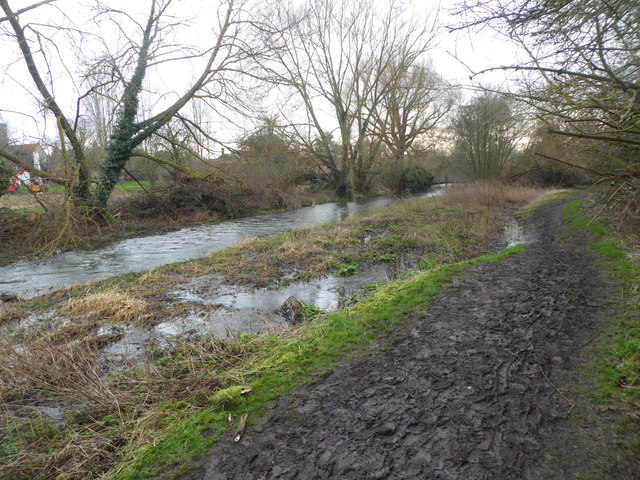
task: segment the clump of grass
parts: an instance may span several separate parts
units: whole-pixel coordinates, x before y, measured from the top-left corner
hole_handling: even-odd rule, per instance
[[[116,322],[129,323],[145,323],[153,318],[153,314],[150,309],[149,303],[142,299],[136,298],[129,294],[116,290],[108,290],[91,294],[82,297],[69,299],[60,309],[60,313],[67,316],[96,319],[102,319]]]
[[[98,357],[95,351],[83,343],[60,343],[42,338],[34,338],[26,348],[18,348],[8,340],[1,340],[0,345],[0,357],[3,361],[3,368],[0,374],[0,398],[6,402],[17,398],[25,398],[33,401],[50,400],[76,402],[81,401],[91,405],[98,405],[102,408],[110,411],[119,410],[119,398],[110,387],[99,366]]]
[[[178,279],[174,276],[157,269],[147,272],[146,272],[139,276],[132,282],[131,289],[136,295],[147,297],[161,294],[168,288],[176,284]]]
[[[444,202],[448,205],[463,205],[471,207],[483,206],[486,207],[499,207],[510,204],[527,203],[532,201],[541,195],[543,191],[538,188],[528,187],[513,185],[497,182],[474,182],[474,183],[448,188],[443,195]]]

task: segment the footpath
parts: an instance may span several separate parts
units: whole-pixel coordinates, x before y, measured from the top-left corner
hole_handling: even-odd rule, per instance
[[[529,224],[530,241],[525,253],[511,256],[500,262],[468,267],[426,312],[409,321],[391,337],[377,342],[366,355],[344,362],[309,385],[277,401],[270,416],[257,426],[249,428],[237,444],[227,437],[213,447],[202,462],[182,479],[444,479],[449,480],[570,479],[578,472],[589,472],[600,453],[600,445],[585,437],[575,416],[579,406],[580,370],[584,365],[586,348],[601,329],[607,305],[607,284],[586,248],[586,238],[580,233],[564,236],[560,220],[561,205],[548,205],[538,210]]]

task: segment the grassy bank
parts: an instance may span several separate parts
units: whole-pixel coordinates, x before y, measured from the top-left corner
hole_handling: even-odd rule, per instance
[[[488,208],[471,199],[425,199],[375,211],[365,217],[309,229],[297,230],[266,239],[252,239],[237,247],[200,260],[166,267],[153,272],[123,276],[93,285],[78,287],[20,304],[4,316],[5,321],[26,318],[32,311],[44,316],[35,330],[18,338],[18,343],[1,342],[0,353],[7,367],[0,374],[1,401],[5,408],[3,437],[0,448],[0,470],[11,478],[116,478],[120,479],[163,478],[161,473],[202,452],[225,431],[238,429],[244,414],[250,423],[256,421],[276,397],[308,381],[343,357],[365,348],[374,337],[387,333],[424,308],[448,283],[450,276],[470,264],[498,260],[523,249],[515,248],[497,255],[478,256],[497,247],[498,227],[506,205],[522,200],[522,191],[514,188],[512,197],[502,186],[503,196]],[[192,337],[167,349],[149,344],[144,363],[105,376],[95,333],[105,319],[123,325],[156,322],[175,314],[181,305],[168,305],[163,297],[167,288],[192,276],[223,275],[231,282],[255,286],[344,272],[380,263],[394,262],[402,255],[414,257],[418,271],[391,283],[370,285],[368,298],[348,309],[325,314],[309,305],[304,324],[277,335],[242,335],[224,339],[213,337]],[[54,408],[65,407],[64,417],[54,420],[42,414],[43,408]],[[57,317],[72,317],[72,322],[58,323]],[[529,199],[540,193],[531,191]]]
[[[600,259],[613,287],[612,295],[613,306],[607,321],[605,333],[598,339],[592,355],[593,359],[585,374],[595,386],[590,392],[592,404],[599,410],[613,412],[613,427],[609,427],[620,451],[624,452],[631,458],[636,458],[640,448],[640,289],[640,268],[637,255],[640,244],[637,239],[625,238],[603,222],[593,219],[594,212],[601,210],[583,199],[570,202],[564,207],[563,214],[564,221],[571,228],[585,231],[589,234],[591,241],[590,247]]]

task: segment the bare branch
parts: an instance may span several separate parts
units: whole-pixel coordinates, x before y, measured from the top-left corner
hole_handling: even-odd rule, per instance
[[[55,2],[57,0],[44,0],[42,1],[34,4],[27,7],[22,8],[16,11],[13,15],[17,17],[26,12],[37,8],[41,6]],[[10,19],[9,15],[8,15],[4,17],[0,17],[0,23],[7,21]]]

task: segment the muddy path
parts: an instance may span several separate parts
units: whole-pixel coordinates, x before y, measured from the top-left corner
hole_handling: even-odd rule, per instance
[[[474,266],[455,278],[451,287],[427,311],[408,322],[390,338],[378,341],[367,354],[343,363],[314,382],[275,403],[270,417],[248,430],[238,444],[231,442],[231,433],[208,453],[206,459],[182,479],[297,479],[318,478],[351,479],[570,479],[577,470],[588,471],[593,452],[575,447],[574,398],[564,387],[575,381],[584,361],[585,347],[601,329],[606,302],[606,282],[585,248],[586,239],[579,234],[564,238],[560,221],[560,205],[540,208],[529,226],[532,240],[526,252],[498,263]]]

